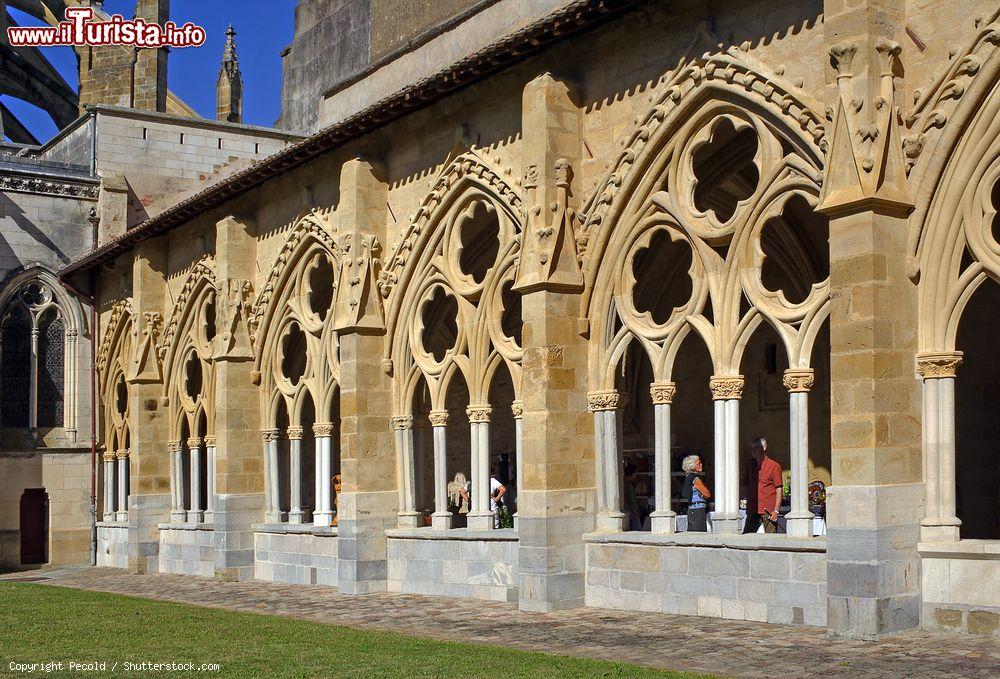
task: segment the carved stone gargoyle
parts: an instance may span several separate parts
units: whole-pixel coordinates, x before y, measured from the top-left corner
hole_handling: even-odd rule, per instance
[[[575,211],[568,205],[573,172],[569,159],[559,157],[554,164],[555,200],[547,206],[541,205],[545,192],[539,190],[538,168],[533,165],[528,167],[523,185],[527,193],[527,215],[518,267],[515,289],[524,292],[541,289],[565,291],[580,291],[583,287],[583,277],[578,260],[574,230]]]

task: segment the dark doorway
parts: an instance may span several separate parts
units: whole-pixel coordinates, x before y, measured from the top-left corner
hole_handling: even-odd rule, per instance
[[[48,559],[47,551],[48,533],[49,498],[44,488],[25,489],[21,497],[20,504],[20,523],[21,561],[22,565],[47,563]]]

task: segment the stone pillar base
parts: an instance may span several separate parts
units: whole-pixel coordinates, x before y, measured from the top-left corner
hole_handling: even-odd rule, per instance
[[[672,511],[655,511],[650,515],[651,521],[651,532],[656,533],[676,533],[676,513]]]
[[[737,534],[741,532],[740,519],[739,515],[717,514],[712,517],[712,528],[714,533]]]
[[[956,518],[925,518],[921,521],[920,534],[920,542],[957,542],[960,538],[960,520]]]
[[[813,523],[814,515],[810,512],[804,512],[800,513],[792,512],[786,516],[787,535],[798,537],[813,537]]]
[[[186,522],[187,518],[187,512],[183,510],[170,510],[170,523],[182,523]]]
[[[214,513],[214,529],[215,575],[216,579],[227,581],[249,580],[253,578],[254,552],[252,525],[257,522],[265,503],[263,494],[231,495],[217,495],[216,509]]]
[[[128,518],[128,511],[120,511],[115,513],[115,520],[119,522],[127,522]]]
[[[602,532],[620,532],[626,529],[626,517],[624,513],[620,512],[606,514],[599,514],[597,517],[597,531]]]
[[[214,524],[214,511],[210,510],[206,510],[203,515],[203,522],[207,524]]]
[[[203,512],[200,510],[195,511],[193,510],[187,512],[187,522],[192,523],[201,523],[203,519]]]
[[[284,512],[274,512],[268,511],[264,513],[264,519],[265,523],[280,523],[284,522],[287,517]]]
[[[135,574],[158,573],[159,537],[159,526],[169,514],[172,495],[165,493],[154,495],[146,495],[130,494],[129,499],[129,515],[131,519],[128,524],[127,548],[129,572]]]
[[[115,513],[113,512],[103,513],[103,521],[106,522],[112,522],[116,520],[115,517]]]
[[[322,526],[327,527],[332,525],[333,516],[332,512],[316,512],[313,516],[313,524],[317,526]]]
[[[551,612],[582,607],[585,602],[585,546],[581,536],[594,530],[594,495],[592,491],[527,491],[521,495],[525,505],[522,516],[518,516],[519,608],[526,611]],[[582,508],[577,511],[570,511],[554,516],[532,516],[533,513],[547,506]]]
[[[468,514],[468,528],[471,530],[490,530],[494,528],[495,514],[492,512],[473,512]]]
[[[292,524],[302,524],[304,519],[305,513],[300,510],[293,510],[288,513],[288,522]]]
[[[397,525],[401,528],[415,528],[420,527],[420,522],[421,514],[418,512],[401,512],[397,514]]]
[[[437,529],[450,529],[453,524],[454,516],[449,511],[444,513],[436,513],[432,514],[432,528]]]

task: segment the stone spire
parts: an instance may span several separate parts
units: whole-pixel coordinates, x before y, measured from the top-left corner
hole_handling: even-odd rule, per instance
[[[239,66],[235,40],[236,32],[231,23],[226,32],[227,38],[217,84],[217,120],[238,123],[242,123],[242,79]]]

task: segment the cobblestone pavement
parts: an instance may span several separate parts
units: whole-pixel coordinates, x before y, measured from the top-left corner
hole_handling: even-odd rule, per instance
[[[420,637],[494,645],[559,654],[630,662],[677,670],[732,676],[799,677],[806,676],[883,677],[1000,677],[1000,642],[995,638],[911,631],[876,643],[829,638],[824,629],[741,622],[706,618],[587,609],[551,614],[519,612],[517,605],[397,594],[374,594],[349,598],[328,587],[250,582],[231,583],[202,578],[165,575],[129,575],[120,570],[91,568],[23,574],[23,578],[58,586],[115,593],[234,610],[271,614],[358,628],[388,630]]]

